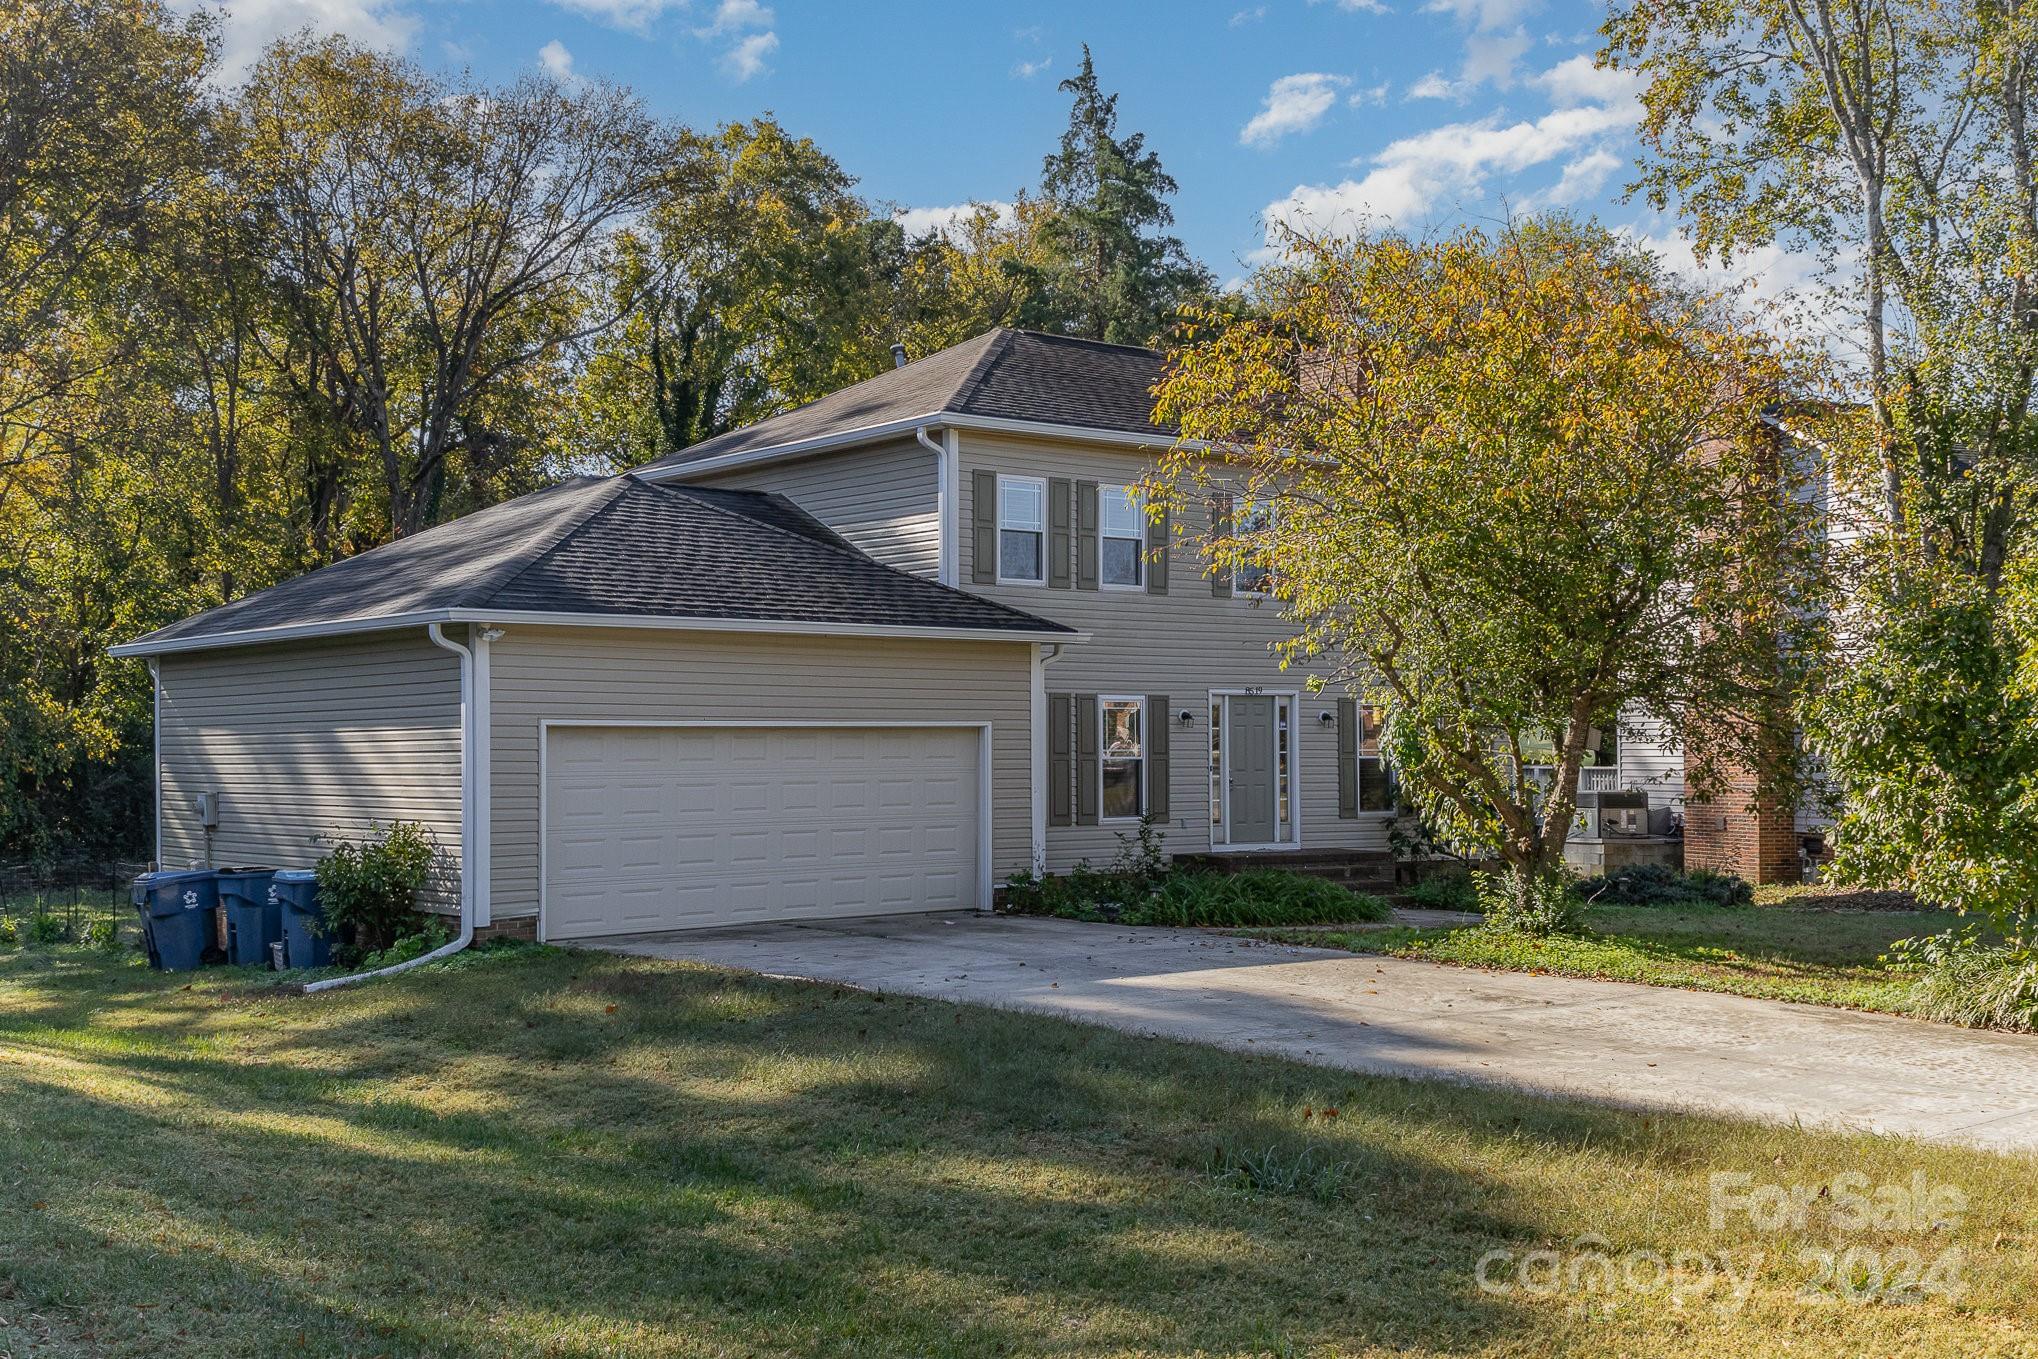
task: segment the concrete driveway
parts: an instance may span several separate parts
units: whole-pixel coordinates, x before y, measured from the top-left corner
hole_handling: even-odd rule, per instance
[[[1692,1110],[1909,1135],[2009,1150],[2038,1150],[2038,1038],[1970,1031],[1898,1018],[1629,984],[1500,973],[1238,940],[1200,932],[1083,924],[1049,919],[960,914],[765,926],[583,941],[613,951],[1021,1010],[1375,1074],[1491,1082],[1651,1109]]]

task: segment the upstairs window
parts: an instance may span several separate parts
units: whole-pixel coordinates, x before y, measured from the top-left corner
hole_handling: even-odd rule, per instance
[[[1143,699],[1103,697],[1099,703],[1102,732],[1100,768],[1101,783],[1100,814],[1102,819],[1136,819],[1144,814],[1144,703]]]
[[[1262,596],[1270,593],[1271,571],[1263,547],[1256,545],[1272,528],[1274,521],[1273,506],[1264,503],[1242,502],[1237,506],[1234,533],[1247,549],[1245,556],[1234,568],[1232,579],[1233,595]]]
[[[1145,501],[1137,487],[1105,484],[1098,488],[1100,511],[1100,576],[1102,585],[1108,588],[1143,589],[1145,582]]]
[[[1001,583],[1039,584],[1045,581],[1046,482],[1039,478],[1000,476],[998,483],[999,510],[998,517],[999,568],[998,577]]]

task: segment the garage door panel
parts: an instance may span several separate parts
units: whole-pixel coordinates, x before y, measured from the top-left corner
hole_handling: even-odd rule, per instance
[[[545,930],[554,938],[786,919],[975,907],[978,889],[980,735],[975,729],[893,728],[560,728],[547,731]]]

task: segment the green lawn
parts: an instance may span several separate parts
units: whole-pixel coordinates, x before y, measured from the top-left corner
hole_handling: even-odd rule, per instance
[[[283,994],[231,970],[158,977],[124,957],[63,949],[0,951],[0,1355],[958,1356],[1017,1355],[2028,1355],[2038,1351],[2038,1160],[1590,1107],[1486,1090],[1369,1079],[1023,1016],[641,960],[514,949],[323,997]],[[1805,1226],[1760,1234],[1739,1216],[1711,1231],[1705,1201],[1712,1171],[1749,1172],[1759,1184],[1817,1184],[1853,1170],[1875,1183],[1956,1185],[1971,1207],[1956,1227],[1843,1232],[1816,1201]],[[1726,1287],[1674,1303],[1646,1268],[1611,1294],[1482,1293],[1473,1272],[1488,1250],[1566,1249],[1587,1233],[1608,1252],[1725,1251],[1752,1280],[1744,1306],[1726,1307]],[[1834,1246],[1933,1259],[1958,1246],[1963,1295],[1899,1302],[1805,1301],[1801,1249]]]
[[[1906,1012],[1903,986],[1879,960],[1895,940],[1940,932],[1961,922],[1950,913],[1912,909],[1854,909],[1848,904],[1860,899],[1888,905],[1888,898],[1800,889],[1782,894],[1765,889],[1756,906],[1743,909],[1593,906],[1585,911],[1583,935],[1536,940],[1513,937],[1472,926],[1431,929],[1396,928],[1367,932],[1314,929],[1255,930],[1254,935],[1285,941],[1469,966],[1618,980],[1899,1013]]]

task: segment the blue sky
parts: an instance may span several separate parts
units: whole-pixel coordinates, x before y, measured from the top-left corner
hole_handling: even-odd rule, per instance
[[[917,226],[968,200],[998,201],[1033,183],[1066,118],[1066,97],[1055,90],[1090,44],[1104,85],[1120,92],[1121,128],[1144,130],[1179,183],[1177,231],[1223,280],[1241,275],[1265,244],[1270,216],[1330,229],[1361,211],[1414,228],[1503,210],[1562,205],[1633,229],[1683,264],[1673,224],[1619,199],[1635,154],[1633,87],[1590,65],[1604,6],[1577,0],[1230,0],[1223,3],[850,4],[800,0],[239,0],[226,8],[227,63],[241,64],[270,37],[305,25],[495,80],[537,68],[628,83],[658,112],[703,127],[768,111],[836,156],[871,198],[911,211]],[[1795,273],[1790,261],[1754,258],[1751,270]]]

